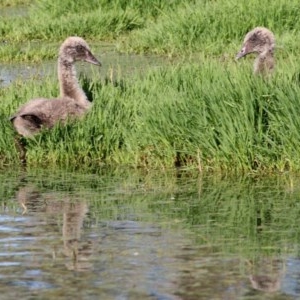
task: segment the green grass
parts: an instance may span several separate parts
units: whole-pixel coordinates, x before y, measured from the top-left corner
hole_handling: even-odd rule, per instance
[[[129,77],[118,76],[114,83],[101,79],[95,74],[88,78],[80,78],[87,92],[93,96],[94,106],[84,119],[66,126],[58,126],[37,136],[34,140],[27,140],[27,160],[29,167],[49,166],[98,168],[103,165],[124,165],[149,168],[166,168],[181,166],[207,171],[239,171],[246,172],[299,171],[300,154],[299,87],[299,39],[298,2],[293,0],[283,4],[279,1],[266,1],[263,6],[259,1],[246,2],[218,1],[172,1],[167,5],[162,1],[75,1],[39,0],[30,6],[28,16],[4,17],[0,23],[0,32],[7,43],[0,46],[0,60],[5,61],[41,61],[56,57],[59,44],[67,35],[81,35],[93,44],[110,41],[121,51],[156,53],[175,58],[171,64]],[[1,165],[18,164],[17,151],[13,145],[14,133],[7,119],[21,104],[34,97],[52,97],[58,94],[57,78],[53,76],[37,84],[35,79],[25,82],[17,82],[1,90],[2,105],[0,109],[2,134],[0,140]],[[274,76],[268,79],[253,76],[252,71],[253,56],[235,63],[234,57],[240,48],[245,32],[256,26],[266,26],[275,32],[278,46],[276,52],[277,65]]]
[[[144,27],[148,20],[154,20],[161,11],[169,11],[172,7],[176,7],[180,1],[174,0],[167,4],[163,1],[158,0],[150,2],[146,1],[109,1],[105,0],[99,1],[60,1],[36,0],[30,7],[26,16],[4,17],[0,24],[0,32],[3,39],[12,43],[37,40],[49,40],[60,41],[69,35],[76,35],[95,40],[111,40],[116,38],[123,34],[127,34],[135,29]]]
[[[159,168],[169,168],[178,165],[202,170],[239,171],[274,171],[299,170],[300,153],[298,143],[300,139],[300,124],[298,117],[300,112],[299,99],[300,88],[297,78],[288,77],[285,72],[290,71],[292,66],[282,66],[282,70],[277,72],[274,77],[268,80],[253,76],[247,62],[238,65],[231,61],[221,67],[218,60],[203,60],[201,64],[193,63],[182,63],[176,66],[163,68],[149,72],[146,76],[119,81],[114,84],[105,80],[81,78],[81,82],[93,97],[94,104],[92,109],[83,120],[63,126],[58,125],[51,131],[45,131],[33,140],[27,140],[27,154],[28,164],[33,166],[50,165],[66,167],[95,167],[103,165],[126,165],[136,167]],[[24,100],[40,95],[51,97],[58,93],[57,81],[53,78],[37,86],[34,79],[18,90],[18,83],[0,91],[5,97],[4,105],[1,106],[1,114],[9,116]],[[17,154],[10,148],[14,135],[9,122],[4,117],[1,124],[7,134],[3,135],[2,156]]]
[[[157,20],[153,20],[148,26],[135,31],[130,36],[127,42],[127,48],[132,51],[162,53],[170,55],[187,54],[201,51],[206,53],[208,56],[224,54],[227,54],[236,49],[237,40],[241,42],[246,32],[257,26],[264,26],[269,28],[277,34],[275,36],[286,35],[285,40],[289,47],[291,43],[298,50],[299,41],[299,37],[295,32],[300,30],[300,24],[298,19],[299,9],[298,1],[291,1],[288,3],[283,3],[279,1],[246,1],[186,1],[176,9],[160,15]],[[277,44],[282,45],[279,39]]]
[[[1,0],[0,3],[0,7],[13,7],[21,5],[28,5],[32,3],[32,1],[30,0]]]
[[[201,52],[209,56],[214,55],[230,55],[241,41],[246,32],[256,26],[266,26],[275,32],[279,46],[289,51],[298,52],[300,23],[298,18],[299,12],[299,6],[297,0],[293,0],[285,3],[281,1],[250,1],[243,0],[238,2],[232,1],[220,1],[190,0],[183,1],[175,0],[166,2],[161,0],[149,1],[139,1],[135,0],[127,1],[121,0],[109,1],[105,0],[97,1],[82,1],[37,0],[30,4],[27,15],[11,15],[2,17],[0,24],[1,39],[6,40],[10,47],[24,50],[24,43],[31,41],[44,41],[61,42],[67,35],[78,35],[92,41],[114,41],[120,51],[127,51],[156,53],[176,56],[181,55],[190,55]],[[10,56],[11,48],[7,46],[1,56],[6,60],[30,60],[33,55],[39,56],[37,50],[29,47],[22,55]],[[47,56],[41,54],[41,59],[47,57],[56,55],[56,48],[49,48]]]

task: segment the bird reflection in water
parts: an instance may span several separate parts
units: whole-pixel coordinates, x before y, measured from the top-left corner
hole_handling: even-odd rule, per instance
[[[249,277],[251,284],[253,289],[269,293],[273,293],[279,291],[281,287],[281,283],[283,279],[285,272],[285,264],[282,259],[274,258],[263,258],[251,265],[251,269],[252,267],[251,273],[252,273]]]
[[[90,240],[82,240],[82,233],[84,222],[88,212],[88,206],[85,201],[77,197],[66,192],[47,192],[43,193],[35,186],[31,184],[26,184],[19,188],[16,193],[16,198],[22,208],[22,215],[34,214],[37,217],[45,216],[48,220],[48,218],[54,219],[53,230],[61,228],[60,225],[62,219],[62,228],[63,248],[62,250],[54,249],[52,258],[57,259],[60,254],[61,253],[70,259],[66,264],[67,269],[71,270],[82,271],[90,270],[92,266],[90,259],[93,253],[93,242]]]

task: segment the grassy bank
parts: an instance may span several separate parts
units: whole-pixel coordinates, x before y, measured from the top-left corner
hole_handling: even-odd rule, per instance
[[[88,1],[64,2],[39,0],[29,8],[28,17],[6,17],[0,24],[0,31],[7,44],[0,47],[0,60],[19,60],[38,61],[56,56],[58,43],[68,35],[80,35],[93,42],[112,41],[123,51],[148,52],[177,57],[172,65],[154,69],[141,76],[137,74],[129,78],[118,77],[114,82],[102,80],[95,74],[89,79],[81,78],[81,82],[94,100],[94,106],[85,119],[44,132],[33,140],[26,140],[28,166],[92,167],[97,168],[103,165],[127,165],[135,167],[162,168],[181,166],[200,170],[229,171],[300,171],[300,160],[299,83],[298,58],[299,36],[297,32],[299,26],[297,4],[294,0],[284,4],[279,1],[267,1],[263,6],[256,1],[234,3],[222,1],[172,1],[166,6],[164,1]],[[2,100],[0,124],[1,128],[0,151],[2,165],[18,164],[18,156],[13,142],[14,133],[7,118],[21,104],[36,96],[51,97],[58,95],[58,83],[55,75],[37,84],[35,78],[26,82],[18,82],[0,90]],[[274,76],[268,79],[252,76],[252,57],[237,63],[233,59],[239,49],[245,32],[258,25],[269,26],[276,34],[278,47],[276,51],[277,67]]]
[[[278,38],[278,45],[288,51],[298,52],[300,36],[296,33],[300,31],[299,12],[299,5],[297,0],[292,0],[286,3],[279,1],[250,1],[243,0],[238,2],[228,1],[188,0],[184,1],[174,0],[168,2],[160,0],[151,1],[125,0],[76,1],[44,0],[37,0],[27,5],[28,13],[20,15],[11,13],[2,17],[0,24],[1,39],[7,41],[6,47],[0,47],[0,53],[2,61],[23,60],[36,60],[55,57],[57,47],[42,48],[44,43],[38,42],[39,47],[31,46],[30,41],[51,41],[57,44],[70,35],[78,35],[95,42],[107,41],[114,42],[119,51],[128,51],[166,54],[170,56],[187,55],[201,52],[208,56],[225,54],[232,55],[246,32],[256,26],[265,26],[273,30]],[[0,6],[5,6],[7,2],[3,2]]]
[[[300,113],[299,98],[300,89],[298,79],[287,76],[286,72],[292,72],[293,65],[283,66],[272,79],[268,80],[252,76],[251,69],[244,65],[238,65],[231,62],[221,68],[218,60],[203,61],[201,65],[189,63],[163,68],[150,72],[142,78],[138,77],[113,83],[97,78],[87,79],[81,78],[82,83],[88,88],[94,100],[93,108],[83,120],[63,126],[58,126],[51,131],[46,131],[32,140],[27,140],[28,164],[34,166],[47,165],[96,167],[105,164],[122,164],[136,167],[165,168],[176,166],[186,166],[203,170],[241,170],[246,171],[299,170],[300,154],[299,148],[300,132],[300,124],[298,117]],[[40,95],[50,97],[58,93],[57,81],[53,78],[38,85],[32,80],[20,88],[17,83],[7,88],[1,90],[1,96],[4,100],[1,109],[1,115],[8,116],[26,99]],[[0,149],[3,157],[9,161],[14,156],[13,162],[17,160],[12,144],[14,135],[11,124],[3,117],[0,122],[3,131]]]

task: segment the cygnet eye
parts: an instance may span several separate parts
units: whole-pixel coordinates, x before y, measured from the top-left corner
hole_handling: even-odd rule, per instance
[[[254,42],[258,39],[258,35],[254,34],[253,35],[250,39],[250,42]]]
[[[85,48],[81,45],[77,45],[76,47],[76,51],[79,53],[83,53],[85,50]]]

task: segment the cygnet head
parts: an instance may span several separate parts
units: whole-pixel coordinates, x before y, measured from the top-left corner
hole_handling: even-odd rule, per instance
[[[76,61],[84,61],[97,65],[101,66],[101,64],[94,56],[91,52],[89,47],[85,40],[79,37],[68,37],[63,43],[60,48],[59,53],[59,57],[60,59],[69,63],[73,63]]]
[[[255,53],[260,54],[268,51],[269,52],[273,53],[275,46],[275,39],[274,35],[271,31],[266,28],[262,27],[256,27],[251,31],[246,34],[242,47],[242,48],[238,54],[236,55],[236,59],[238,59],[245,56],[250,53]]]

